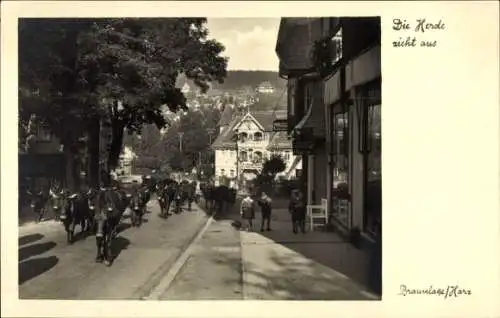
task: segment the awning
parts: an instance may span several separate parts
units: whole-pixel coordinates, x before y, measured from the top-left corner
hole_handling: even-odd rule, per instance
[[[292,130],[289,136],[289,137],[293,137],[296,133],[299,130],[303,128],[309,119],[312,115],[312,113],[314,98],[313,98],[308,108],[308,110],[306,114],[300,121]]]

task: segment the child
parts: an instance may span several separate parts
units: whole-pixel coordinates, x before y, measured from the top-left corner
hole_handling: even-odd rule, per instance
[[[272,208],[272,199],[264,192],[263,191],[261,197],[259,201],[259,205],[261,206],[262,219],[261,220],[261,232],[264,232],[264,224],[266,220],[267,222],[267,231],[271,231],[270,224]]]
[[[304,196],[302,192],[298,189],[294,189],[292,192],[291,198],[289,206],[289,212],[291,213],[293,228],[293,232],[297,235],[299,228],[303,234],[305,233],[305,229],[306,207],[304,201]]]
[[[247,195],[242,201],[241,203],[240,214],[242,218],[244,221],[241,227],[245,227],[247,231],[252,230],[253,230],[253,225],[252,220],[253,220],[255,216],[254,201],[250,196],[251,195]]]

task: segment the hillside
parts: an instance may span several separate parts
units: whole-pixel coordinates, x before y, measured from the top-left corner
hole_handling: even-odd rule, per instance
[[[223,84],[213,83],[212,88],[223,91],[229,91],[241,89],[246,86],[250,86],[254,89],[263,82],[268,81],[278,90],[286,89],[286,80],[279,77],[278,72],[267,71],[234,70],[236,71],[228,71],[228,74]],[[180,87],[187,81],[190,86],[194,88],[194,84],[183,75],[179,75],[177,82],[177,86]]]

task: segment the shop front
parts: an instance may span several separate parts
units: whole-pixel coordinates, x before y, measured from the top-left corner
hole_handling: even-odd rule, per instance
[[[380,63],[380,46],[378,45],[346,63],[345,67],[339,68],[335,74],[325,81],[325,114],[328,119],[327,123],[329,152],[329,177],[326,184],[329,189],[330,217],[334,224],[347,231],[357,228],[366,234],[375,236],[381,223],[381,86]]]

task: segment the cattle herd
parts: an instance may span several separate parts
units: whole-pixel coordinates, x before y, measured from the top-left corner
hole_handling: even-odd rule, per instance
[[[173,214],[182,213],[182,206],[187,202],[187,210],[191,210],[192,203],[197,201],[203,196],[207,211],[216,211],[223,212],[236,201],[236,191],[225,186],[216,186],[212,184],[186,181],[178,182],[169,178],[156,181],[150,178],[145,178],[142,184],[135,182],[130,185],[124,185],[116,184],[112,186],[95,189],[93,188],[72,193],[59,186],[51,186],[49,191],[27,192],[31,210],[38,217],[38,221],[42,220],[46,209],[52,209],[55,218],[62,223],[66,232],[68,244],[73,244],[75,235],[75,227],[79,226],[82,234],[95,234],[97,251],[96,262],[104,262],[107,266],[111,265],[113,258],[111,251],[112,240],[117,236],[119,226],[127,211],[130,218],[130,224],[134,227],[140,227],[143,219],[143,215],[147,212],[147,204],[154,195],[160,207],[160,217],[167,218]]]

